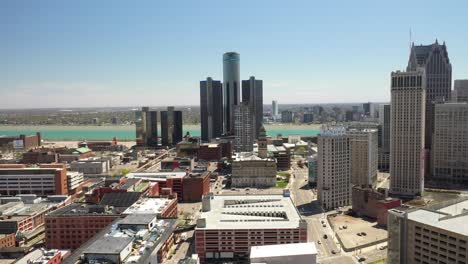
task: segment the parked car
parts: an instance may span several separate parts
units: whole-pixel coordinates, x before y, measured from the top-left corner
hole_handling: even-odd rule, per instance
[[[332,254],[336,254],[336,251],[334,250],[331,251]]]
[[[319,244],[321,244],[321,241],[319,240],[316,242]]]
[[[328,237],[325,233],[323,237],[325,239],[327,239]]]

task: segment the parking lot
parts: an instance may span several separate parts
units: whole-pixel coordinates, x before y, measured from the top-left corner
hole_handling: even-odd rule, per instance
[[[338,215],[335,217],[330,217],[329,220],[334,228],[334,231],[338,237],[339,237],[343,244],[344,250],[349,251],[353,249],[353,248],[371,244],[380,241],[387,239],[387,231],[383,228],[377,226],[377,222],[373,221],[367,221],[361,218],[353,217],[346,215]]]

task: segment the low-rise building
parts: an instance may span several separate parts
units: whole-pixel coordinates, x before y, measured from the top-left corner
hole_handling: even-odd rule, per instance
[[[394,208],[401,206],[401,200],[399,199],[388,197],[387,189],[375,189],[367,187],[354,186],[352,190],[352,210],[359,216],[363,216],[378,220],[377,221],[378,225],[383,226],[387,226],[388,210]]]
[[[30,263],[39,264],[58,264],[70,254],[70,252],[66,250],[60,250],[54,249],[50,250],[40,249],[35,249],[23,257],[17,260],[15,263],[20,264],[32,264]]]
[[[194,166],[194,162],[193,158],[183,158],[178,157],[174,158],[166,158],[161,161],[161,171],[164,172],[170,172],[175,170],[179,170],[192,171],[192,170]]]
[[[208,261],[228,261],[239,262],[248,260],[251,247],[267,245],[285,244],[307,242],[307,222],[302,219],[291,199],[285,195],[246,195],[214,196],[210,194],[204,197],[202,203],[202,213],[197,222],[195,233],[195,250],[200,258],[201,263]]]
[[[409,209],[404,210],[399,208],[389,210],[388,225],[388,248],[387,263],[410,263],[468,263],[468,216],[467,212],[468,204],[468,198],[447,201],[427,208]]]
[[[255,264],[253,263],[282,264],[286,263],[303,264],[316,264],[317,254],[317,250],[314,242],[310,242],[306,243],[282,244],[272,245],[252,246],[250,254],[250,263]]]
[[[0,195],[6,195],[13,196],[19,194],[55,195],[64,195],[68,194],[67,181],[67,171],[65,165],[61,164],[43,164],[38,167],[28,168],[23,164],[18,164],[16,165],[0,165]]]
[[[210,161],[217,161],[221,159],[223,157],[222,148],[221,144],[211,143],[206,143],[204,144],[200,144],[200,146],[198,152],[198,158],[199,160]]]
[[[0,248],[8,248],[15,247],[16,243],[16,238],[15,233],[12,233],[8,234],[0,234]]]
[[[38,132],[34,135],[24,135],[24,134],[13,136],[0,136],[0,148],[21,149],[28,149],[40,146],[41,144],[41,133]]]
[[[71,194],[76,193],[77,189],[79,189],[84,180],[84,176],[83,173],[74,171],[69,171],[71,172],[67,172],[67,186],[68,190]]]
[[[14,234],[19,235],[19,241],[21,245],[29,245],[30,242],[43,235],[45,229],[44,227],[46,214],[51,212],[70,203],[70,199],[66,196],[50,196],[46,198],[41,198],[34,195],[23,195],[15,197],[1,199],[2,203],[0,206],[0,234]]]
[[[70,170],[73,171],[77,171],[82,173],[86,175],[86,176],[99,175],[104,175],[108,173],[111,167],[111,163],[109,159],[101,158],[93,157],[95,158],[91,158],[81,159],[77,161],[73,161],[70,165]]]
[[[239,188],[244,187],[256,187],[260,188],[271,187],[276,186],[276,177],[277,169],[275,160],[270,158],[265,158],[263,159],[251,153],[238,153],[235,160],[232,163],[232,175],[231,179],[232,181],[231,186]]]

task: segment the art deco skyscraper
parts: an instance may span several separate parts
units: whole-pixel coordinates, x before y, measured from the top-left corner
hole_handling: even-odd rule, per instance
[[[350,139],[344,127],[328,126],[323,126],[318,137],[318,154],[317,197],[319,202],[323,209],[328,210],[343,206],[348,206],[351,202],[351,172],[350,167],[351,163],[350,156]]]
[[[258,138],[258,134],[263,121],[263,84],[262,80],[256,80],[253,76],[248,80],[242,80],[242,102],[246,102],[252,106],[253,114],[255,117],[255,133],[254,138]]]
[[[424,182],[424,154],[426,99],[426,78],[423,68],[418,71],[408,72],[392,72],[391,77],[391,104],[390,149],[390,191],[392,194],[411,197],[422,194]]]
[[[411,50],[408,64],[407,71],[415,71],[421,68],[425,70],[426,97],[425,136],[425,148],[429,150],[431,149],[432,141],[432,134],[434,130],[434,102],[449,101],[451,95],[452,67],[448,55],[447,48],[444,42],[441,46],[437,41],[430,45],[423,45],[415,46],[413,43]]]
[[[206,81],[200,81],[200,105],[201,127],[201,137],[202,141],[207,142],[214,138],[220,137],[223,132],[223,110],[222,83],[219,81],[213,80],[209,76]]]
[[[223,56],[223,85],[224,107],[224,133],[232,135],[234,134],[234,106],[239,105],[240,99],[240,55],[235,52],[226,52]]]
[[[161,142],[163,146],[172,146],[183,140],[182,139],[182,111],[175,111],[173,107],[168,107],[166,111],[161,111]]]
[[[156,147],[158,142],[157,118],[157,111],[149,110],[149,107],[142,107],[142,110],[135,112],[136,137],[136,143],[138,146],[149,147]]]

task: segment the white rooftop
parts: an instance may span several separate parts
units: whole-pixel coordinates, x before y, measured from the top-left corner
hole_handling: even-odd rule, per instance
[[[152,179],[159,179],[163,180],[173,178],[181,178],[185,177],[187,173],[185,172],[144,172],[140,173],[130,173],[125,176],[128,178],[138,178],[151,180]]]
[[[156,214],[161,213],[164,209],[170,202],[170,200],[166,198],[145,198],[138,201],[126,209],[123,213],[124,215],[137,214]]]
[[[272,228],[298,228],[302,219],[292,201],[290,197],[285,197],[282,195],[225,195],[221,196],[213,196],[210,200],[210,211],[202,212],[200,219],[204,218],[206,222],[206,226],[198,229],[227,229]]]
[[[468,199],[442,208],[436,211],[432,211],[424,209],[421,209],[408,213],[408,219],[425,224],[438,228],[463,235],[468,237]]]
[[[250,256],[251,259],[256,258],[279,257],[282,256],[305,255],[317,255],[317,250],[314,242],[309,242],[307,243],[281,244],[274,245],[252,246]]]

